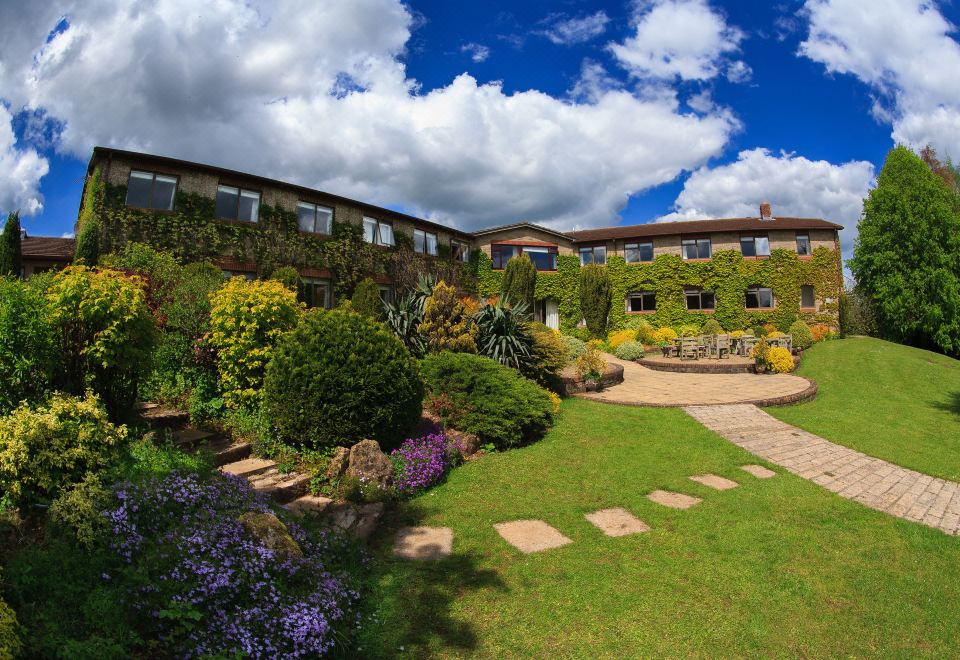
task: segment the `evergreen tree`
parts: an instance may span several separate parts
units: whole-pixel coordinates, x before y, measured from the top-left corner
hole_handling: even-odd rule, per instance
[[[426,299],[423,320],[418,327],[418,331],[425,341],[429,352],[436,353],[444,351],[476,353],[477,349],[474,337],[474,328],[466,315],[464,306],[457,297],[455,288],[441,281],[434,286],[432,295]]]
[[[99,222],[96,216],[90,216],[81,228],[77,237],[74,259],[75,263],[92,267],[97,265],[99,261]]]
[[[960,202],[945,181],[908,148],[899,145],[890,151],[878,178],[878,182],[865,201],[853,258],[849,264],[857,280],[858,288],[869,300],[881,335],[892,340],[956,355],[960,353]]]
[[[0,276],[7,275],[19,277],[22,271],[22,260],[21,229],[18,212],[14,211],[9,214],[3,231],[0,235]]]
[[[529,256],[525,252],[511,258],[508,262],[502,278],[501,292],[511,305],[518,306],[525,305],[527,312],[532,312],[534,308],[535,291],[537,272]]]
[[[351,299],[351,304],[354,311],[374,319],[379,319],[383,313],[383,303],[380,294],[379,288],[375,281],[368,277],[362,280],[357,286]]]
[[[588,264],[580,269],[580,298],[581,310],[589,331],[595,338],[605,338],[612,301],[612,287],[608,271],[605,266],[596,264]]]

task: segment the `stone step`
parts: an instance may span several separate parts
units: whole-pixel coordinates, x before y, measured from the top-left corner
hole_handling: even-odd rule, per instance
[[[213,455],[213,462],[216,467],[220,467],[232,463],[240,461],[249,457],[252,450],[250,443],[241,441],[237,442],[227,438],[218,438],[205,446]]]
[[[296,515],[303,515],[307,514],[318,515],[324,513],[333,502],[331,498],[313,495],[304,495],[286,504],[286,508]]]
[[[267,495],[277,502],[283,504],[299,498],[308,492],[311,479],[310,475],[298,473],[292,473],[282,474],[275,470],[270,470],[250,479],[250,483],[253,489]]]
[[[276,463],[271,460],[254,457],[250,457],[242,460],[226,464],[221,467],[221,471],[225,473],[249,478],[275,468]]]
[[[189,419],[189,415],[187,412],[164,406],[155,406],[142,409],[139,416],[153,428],[178,428],[188,423]]]
[[[174,431],[173,435],[175,442],[185,448],[195,447],[204,441],[215,437],[214,433],[207,431],[199,430],[188,426],[188,427]]]

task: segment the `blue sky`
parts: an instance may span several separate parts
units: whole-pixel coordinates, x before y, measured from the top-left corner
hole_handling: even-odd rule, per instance
[[[0,35],[8,46],[0,56],[0,211],[20,207],[30,234],[59,235],[72,231],[89,150],[95,143],[148,151],[255,172],[398,208],[469,229],[525,219],[567,228],[753,213],[760,201],[773,201],[775,214],[820,216],[846,224],[844,252],[852,247],[859,204],[893,143],[932,144],[945,156],[960,150],[958,8],[952,4],[904,0],[814,0],[788,2],[681,0],[590,2],[586,0],[471,3],[385,0],[219,3],[121,0],[100,4],[64,1],[45,3],[0,3]]]

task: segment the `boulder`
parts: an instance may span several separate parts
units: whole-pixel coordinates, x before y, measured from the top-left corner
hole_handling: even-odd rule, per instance
[[[464,458],[471,456],[479,451],[480,447],[480,441],[477,435],[470,433],[458,431],[454,429],[449,429],[444,432],[449,444],[456,445],[460,450]]]
[[[394,470],[392,462],[381,450],[379,444],[374,440],[366,439],[356,444],[350,449],[349,462],[346,475],[356,477],[363,481],[376,483],[379,487],[387,488],[393,484]]]
[[[378,522],[384,510],[384,504],[380,502],[363,504],[348,502],[334,504],[325,511],[333,525],[358,540],[365,540],[375,531]]]
[[[346,472],[350,457],[350,449],[343,447],[338,447],[335,451],[328,464],[326,475],[331,480],[339,479]]]
[[[266,548],[277,552],[281,554],[298,557],[303,557],[303,552],[291,535],[284,524],[272,513],[255,512],[251,511],[241,515],[238,520],[248,534]]]

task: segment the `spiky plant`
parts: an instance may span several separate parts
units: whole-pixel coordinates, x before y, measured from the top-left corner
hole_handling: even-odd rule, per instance
[[[530,360],[532,340],[525,327],[528,309],[523,302],[512,306],[507,298],[502,298],[494,305],[487,305],[481,308],[473,318],[478,330],[477,341],[478,353],[510,367],[521,369]]]

